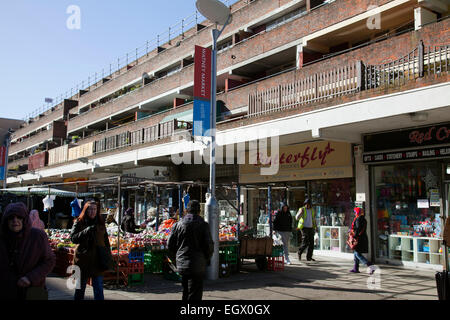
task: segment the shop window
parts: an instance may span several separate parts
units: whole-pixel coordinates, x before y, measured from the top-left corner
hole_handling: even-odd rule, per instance
[[[374,184],[377,226],[377,257],[408,262],[432,264],[441,264],[443,257],[441,250],[440,201],[440,165],[434,162],[429,163],[411,164],[400,164],[376,167],[374,169]]]
[[[353,179],[338,179],[334,180],[312,181],[309,188],[312,203],[316,213],[316,223],[319,228],[318,239],[315,243],[316,248],[322,250],[329,250],[339,252],[351,252],[345,242],[347,234],[351,226],[353,219],[353,213],[355,193],[355,185]]]

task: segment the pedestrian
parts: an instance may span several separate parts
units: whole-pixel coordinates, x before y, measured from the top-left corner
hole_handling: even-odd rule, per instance
[[[11,203],[5,209],[1,220],[0,233],[0,300],[17,300],[48,299],[47,291],[45,285],[46,276],[53,270],[56,258],[49,244],[47,234],[43,231],[39,229],[33,228],[27,208],[23,203]]]
[[[45,230],[45,226],[44,222],[40,219],[38,210],[33,209],[33,210],[30,211],[30,219],[32,224],[32,228],[36,228],[44,231]]]
[[[114,208],[109,210],[106,220],[106,224],[110,224],[112,223],[117,225],[118,227],[118,223],[119,209],[119,204],[117,203],[115,203],[115,207]]]
[[[310,199],[306,199],[304,202],[304,206],[300,208],[296,216],[296,220],[298,220],[298,224],[297,228],[302,232],[302,244],[298,251],[298,259],[301,260],[301,257],[304,251],[308,248],[307,255],[307,261],[316,261],[312,258],[314,247],[314,235],[317,230],[316,217],[314,208],[312,207]]]
[[[139,233],[144,230],[138,230],[138,228],[144,229],[146,228],[146,224],[145,222],[142,224],[138,226],[136,225],[135,220],[134,213],[134,209],[132,208],[128,208],[125,212],[123,220],[121,224],[121,228],[124,232],[135,233],[133,234]]]
[[[292,217],[290,213],[289,207],[286,205],[282,205],[282,208],[277,213],[273,221],[273,230],[278,233],[281,237],[282,241],[285,260],[287,265],[291,264],[289,257],[289,245],[290,237],[292,230]]]
[[[176,263],[177,269],[182,277],[183,292],[182,301],[198,301],[202,300],[203,290],[203,281],[206,271],[206,266],[210,264],[210,260],[214,250],[214,245],[209,228],[209,224],[205,222],[203,218],[199,216],[200,208],[200,203],[196,200],[190,200],[188,207],[187,214],[178,222],[174,224],[173,230],[168,240],[168,248],[171,255],[176,257]]]
[[[352,223],[352,226],[350,231],[353,235],[353,237],[357,239],[357,244],[354,249],[354,267],[349,272],[355,273],[359,273],[359,266],[360,262],[370,267],[374,264],[370,262],[363,256],[363,253],[368,253],[368,237],[366,232],[367,226],[367,222],[365,218],[364,212],[361,208],[357,207],[354,210],[355,217]],[[374,270],[372,267],[369,274],[373,274]]]
[[[83,300],[88,279],[91,277],[95,300],[104,300],[103,287],[103,274],[105,270],[112,269],[112,259],[109,240],[104,221],[100,213],[99,204],[94,200],[87,200],[81,213],[73,225],[70,236],[73,243],[77,245],[74,256],[73,264],[78,266],[81,272],[80,289],[76,289],[74,299],[77,300]]]

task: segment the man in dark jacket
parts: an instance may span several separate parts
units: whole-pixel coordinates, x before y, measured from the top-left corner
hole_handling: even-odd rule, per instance
[[[134,209],[130,208],[128,208],[125,212],[123,220],[121,224],[121,229],[126,232],[133,233],[139,233],[143,231],[144,230],[138,230],[138,226],[135,224]],[[145,222],[144,224],[139,225],[139,228],[144,229],[146,226]]]
[[[183,293],[182,301],[198,301],[202,300],[203,288],[203,281],[206,271],[206,267],[210,260],[214,250],[214,244],[209,229],[209,225],[198,215],[200,211],[200,203],[196,200],[190,200],[188,207],[188,212],[183,219],[175,224],[172,232],[168,240],[168,247],[171,254],[176,257],[176,263],[178,271],[182,275]]]
[[[289,207],[286,205],[282,205],[282,209],[278,211],[273,222],[273,230],[279,233],[281,237],[283,244],[283,248],[285,259],[287,265],[291,264],[289,257],[289,243],[290,237],[292,230],[292,217],[290,213]]]
[[[47,234],[43,230],[32,228],[27,208],[23,203],[12,203],[7,206],[1,219],[0,232],[0,300],[11,299],[17,299],[21,300],[25,299],[27,288],[34,287],[45,287],[46,276],[50,273],[55,264],[55,256],[49,245]]]

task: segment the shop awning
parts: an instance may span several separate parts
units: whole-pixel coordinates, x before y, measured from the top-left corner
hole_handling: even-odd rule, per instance
[[[53,188],[49,188],[41,187],[17,187],[15,188],[0,189],[0,192],[7,193],[12,193],[12,194],[25,196],[29,194],[32,195],[46,196],[47,195],[53,195],[61,197],[83,197],[92,196],[97,193],[89,192],[91,193],[77,193]]]

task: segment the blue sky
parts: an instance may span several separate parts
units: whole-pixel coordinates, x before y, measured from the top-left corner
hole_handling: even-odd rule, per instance
[[[14,1],[3,1],[0,5],[0,37],[2,45],[0,51],[0,117],[22,119],[34,110],[43,106],[45,97],[55,98],[88,78],[96,72],[101,72],[103,68],[109,68],[109,64],[117,61],[118,56],[124,57],[126,53],[134,51],[136,47],[144,46],[146,41],[155,39],[157,34],[167,32],[168,28],[195,13],[195,0],[169,0],[163,1],[149,0],[16,0]],[[69,30],[66,23],[72,14],[65,13],[70,5],[79,6],[81,13],[81,30]]]

